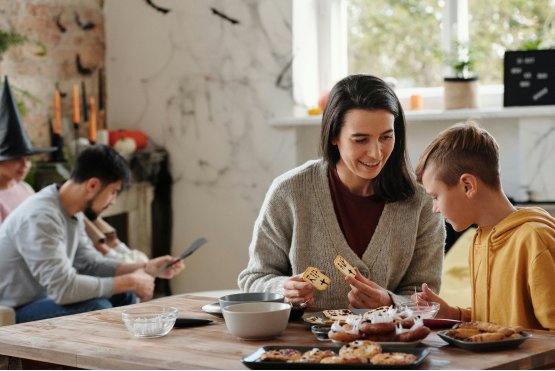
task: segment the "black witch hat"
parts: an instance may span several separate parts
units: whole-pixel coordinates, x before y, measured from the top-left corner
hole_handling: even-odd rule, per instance
[[[6,77],[2,86],[2,90],[0,98],[0,161],[43,153],[56,151],[56,147],[33,148],[31,142],[26,133],[21,116],[7,79]]]

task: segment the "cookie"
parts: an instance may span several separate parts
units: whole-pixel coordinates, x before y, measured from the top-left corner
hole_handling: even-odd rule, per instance
[[[524,329],[522,326],[518,326],[510,328],[513,330],[515,334],[517,334],[525,330]]]
[[[463,323],[458,323],[453,326],[453,329],[478,329],[478,323],[480,322],[461,322]]]
[[[472,336],[481,334],[482,333],[480,330],[474,329],[458,329],[454,330],[451,330],[446,333],[446,335],[455,339],[462,340],[463,340]]]
[[[319,317],[306,317],[305,320],[306,321],[313,323],[317,323],[324,324],[324,320]]]
[[[491,332],[493,333],[483,333],[471,336],[465,339],[465,341],[472,342],[483,342],[494,341],[503,340],[505,339],[505,335],[501,333],[495,332]]]
[[[341,309],[339,310],[327,310],[323,311],[324,315],[331,320],[335,321],[339,320],[340,321],[344,321],[351,316],[354,316],[354,313],[347,309]]]
[[[339,255],[335,258],[334,262],[335,266],[346,276],[348,276],[355,277],[356,275],[354,267],[353,267],[341,256]]]
[[[415,362],[417,358],[414,354],[398,353],[382,353],[373,357],[370,362],[375,365],[405,365],[410,364]]]
[[[345,343],[347,343],[360,339],[362,335],[359,333],[352,334],[354,333],[339,332],[332,329],[328,332],[328,335],[329,339]],[[342,326],[346,330],[352,330],[352,327],[348,324],[346,324]]]
[[[313,267],[308,267],[303,274],[303,278],[305,282],[312,284],[316,289],[320,291],[324,291],[328,287],[331,282],[330,278],[325,275],[319,270]]]
[[[301,358],[301,354],[299,351],[291,349],[280,349],[278,350],[270,350],[263,353],[260,357],[260,361],[283,361],[296,360]]]
[[[371,359],[376,355],[381,353],[382,349],[380,345],[372,341],[364,340],[356,340],[342,347],[339,352],[339,355],[343,357],[354,357]]]
[[[355,363],[368,363],[368,359],[365,358],[349,357],[333,356],[335,357],[330,357],[323,359],[320,363],[324,364],[328,364]]]
[[[288,360],[287,363],[320,363],[320,359],[312,358],[307,356],[303,356],[299,359],[293,360]]]
[[[337,356],[337,354],[331,350],[327,350],[323,351],[317,348],[314,348],[310,351],[308,351],[303,354],[303,358],[306,357],[314,359],[316,359],[318,362],[325,358],[336,356]],[[311,363],[313,362],[308,362]]]
[[[477,325],[478,329],[489,333],[500,333],[504,335],[505,336],[510,336],[514,334],[515,332],[513,329],[502,326],[493,323],[489,323],[481,322]]]
[[[372,318],[374,314],[378,314],[385,313],[389,310],[389,307],[387,306],[384,306],[373,309],[372,309],[367,312],[363,314],[363,317],[367,319],[371,319]]]

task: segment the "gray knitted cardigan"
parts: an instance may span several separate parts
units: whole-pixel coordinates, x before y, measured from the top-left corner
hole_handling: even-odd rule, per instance
[[[283,284],[286,279],[303,272],[310,266],[326,271],[326,275],[330,277],[331,283],[325,291],[315,291],[315,307],[330,309],[348,308],[349,303],[347,295],[351,287],[345,280],[345,276],[335,267],[333,262],[337,255],[341,255],[352,265],[359,268],[361,274],[388,290],[395,305],[408,301],[415,288],[420,292],[422,283],[427,283],[434,292],[440,291],[445,231],[442,216],[432,213],[432,201],[419,184],[415,195],[409,199],[386,204],[368,248],[361,259],[350,248],[342,232],[335,213],[328,182],[328,166],[322,159],[308,162],[276,178],[269,189],[258,218],[255,223],[253,237],[249,250],[250,261],[247,268],[239,274],[238,283],[243,292],[271,292],[284,294]]]

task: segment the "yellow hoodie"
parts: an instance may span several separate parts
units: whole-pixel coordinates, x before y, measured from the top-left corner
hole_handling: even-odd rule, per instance
[[[526,328],[555,330],[555,219],[541,208],[531,207],[529,208],[520,208],[493,227],[480,228],[476,231],[469,258],[472,292],[472,308],[461,309],[461,320],[466,321],[473,320],[491,322],[506,326],[522,326]]]

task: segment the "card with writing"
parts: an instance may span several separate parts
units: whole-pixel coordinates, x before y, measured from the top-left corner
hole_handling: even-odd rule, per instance
[[[346,276],[348,276],[355,277],[356,275],[354,267],[349,264],[342,256],[338,255],[334,261],[335,266]]]
[[[308,283],[312,284],[316,289],[320,291],[324,291],[328,286],[331,282],[330,278],[328,277],[316,268],[312,267],[308,267],[303,274],[303,279]]]

